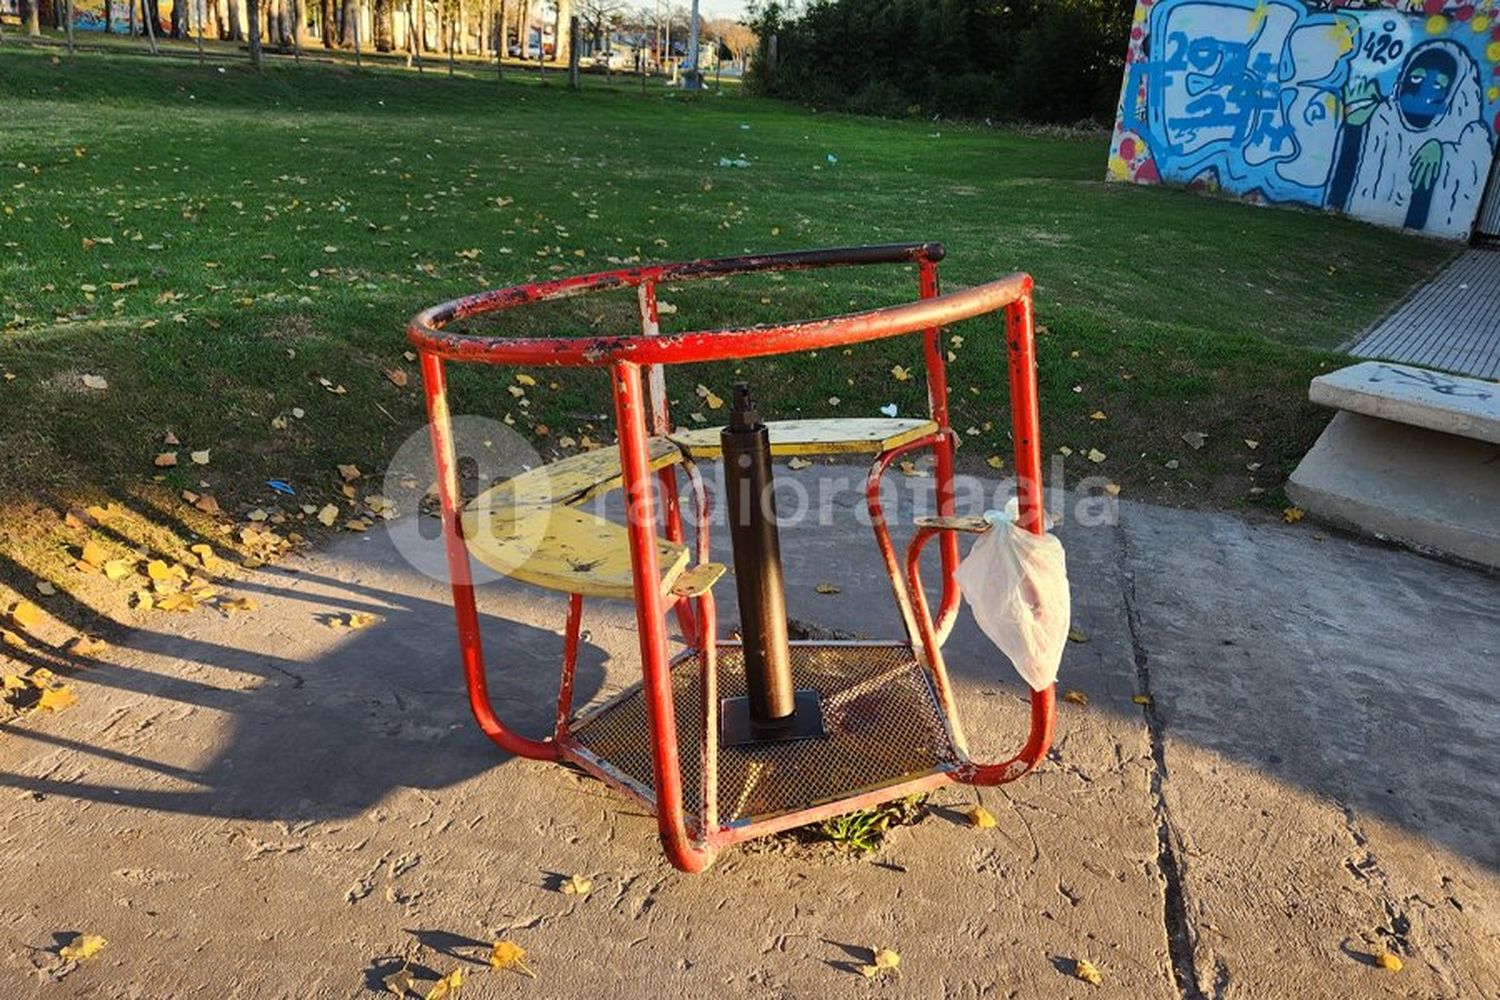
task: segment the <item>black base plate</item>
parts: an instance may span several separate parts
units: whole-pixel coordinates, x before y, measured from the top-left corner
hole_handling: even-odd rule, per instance
[[[720,741],[723,746],[746,746],[758,744],[820,739],[826,736],[822,720],[820,695],[815,689],[799,688],[794,693],[795,705],[794,714],[771,725],[754,723],[750,716],[749,699],[745,697],[724,698],[720,705]]]

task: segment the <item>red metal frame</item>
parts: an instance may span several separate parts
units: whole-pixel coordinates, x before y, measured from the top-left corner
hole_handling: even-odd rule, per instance
[[[1054,689],[1032,693],[1031,726],[1026,744],[1016,756],[999,764],[967,764],[801,811],[735,827],[721,827],[715,814],[716,744],[716,612],[711,592],[686,600],[661,591],[655,537],[662,530],[675,541],[684,539],[675,469],[652,474],[647,454],[650,437],[671,432],[662,369],[663,365],[741,359],[839,346],[914,333],[923,334],[930,414],[939,431],[877,456],[867,482],[867,504],[910,645],[929,671],[963,759],[968,760],[940,648],[956,617],[960,596],[953,576],[960,556],[955,532],[920,528],[907,550],[904,576],[878,498],[879,479],[895,457],[929,447],[935,455],[938,514],[954,514],[953,453],[942,329],[948,324],[1004,310],[1021,526],[1040,533],[1044,524],[1031,278],[1021,273],[957,292],[940,295],[937,267],[945,252],[940,244],[921,243],[797,252],[644,266],[499,289],[444,303],[414,317],[407,332],[421,359],[460,648],[473,712],[483,731],[504,750],[522,757],[572,760],[653,808],[667,857],[680,869],[700,872],[725,845],[951,782],[990,784],[1013,780],[1036,765],[1051,743]],[[448,360],[491,364],[604,367],[610,370],[625,496],[644,692],[652,749],[653,787],[650,797],[594,762],[570,736],[571,703],[583,598],[570,595],[556,721],[552,735],[539,741],[513,732],[498,718],[490,701],[467,548],[462,535],[459,492],[444,372]],[[837,266],[910,263],[918,269],[917,302],[804,322],[671,334],[659,331],[655,289],[662,282]],[[445,328],[461,319],[535,302],[625,286],[638,289],[642,332],[611,337],[513,338],[470,336]],[[676,612],[685,641],[703,663],[702,814],[691,829],[685,817],[665,624],[667,610]],[[922,549],[935,533],[941,536],[942,595],[934,622],[918,573]],[[696,559],[708,560],[708,499],[697,468],[684,462],[696,507]],[[665,500],[659,526],[655,493],[659,487]]]

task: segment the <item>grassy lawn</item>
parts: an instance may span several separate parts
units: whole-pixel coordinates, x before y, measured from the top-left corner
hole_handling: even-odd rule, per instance
[[[1105,139],[821,115],[738,96],[684,97],[631,84],[568,93],[559,74],[461,77],[275,61],[259,79],[242,67],[86,53],[54,63],[52,54],[8,44],[0,53],[0,448],[6,549],[51,528],[70,505],[113,499],[150,508],[164,540],[212,528],[179,492],[213,495],[227,520],[279,502],[266,480],[293,482],[299,495],[282,509],[341,500],[338,462],[376,471],[423,418],[418,375],[404,355],[403,322],[419,308],[479,288],[608,267],[612,259],[666,259],[927,238],[947,243],[947,288],[1026,269],[1038,279],[1045,444],[1075,477],[1106,474],[1130,497],[1228,508],[1279,503],[1279,486],[1326,419],[1305,401],[1308,378],[1338,360],[1327,351],[1377,316],[1449,255],[1449,248],[1318,214],[1264,209],[1179,191],[1104,184]],[[871,415],[891,401],[910,414],[924,403],[919,381],[894,381],[891,366],[920,364],[919,343],[907,337],[834,356],[777,358],[746,367],[770,415]],[[667,329],[805,317],[908,299],[915,276],[888,268],[668,290]],[[455,411],[511,416],[548,451],[561,437],[607,439],[607,384],[595,373],[544,378],[521,410],[491,370],[455,372]],[[969,324],[952,373],[958,427],[967,468],[1008,451],[998,330]],[[513,319],[508,329],[631,330],[632,305],[619,297],[563,304]],[[701,382],[726,395],[732,372],[723,366],[670,374],[683,420]],[[24,562],[67,564],[78,554],[63,533]],[[169,431],[181,442],[178,468],[152,465]],[[211,449],[208,466],[188,463],[195,449]],[[1187,431],[1207,435],[1200,450],[1182,442]],[[85,389],[84,374],[105,378],[108,389]],[[743,154],[749,168],[718,166]]]

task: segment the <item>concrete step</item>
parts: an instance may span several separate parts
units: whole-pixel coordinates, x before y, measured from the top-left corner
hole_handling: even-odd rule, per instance
[[[1346,411],[1338,413],[1289,479],[1287,491],[1293,502],[1308,512],[1331,521],[1421,548],[1443,553],[1493,567],[1500,567],[1500,445]]]
[[[1350,366],[1315,378],[1309,387],[1309,400],[1321,405],[1488,442],[1500,444],[1500,383],[1438,372],[1394,363],[1371,361]]]

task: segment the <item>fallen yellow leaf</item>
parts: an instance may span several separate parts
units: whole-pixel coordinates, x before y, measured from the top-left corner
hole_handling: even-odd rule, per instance
[[[1144,694],[1139,694],[1132,696],[1132,702],[1143,706],[1152,704],[1152,700],[1151,696]]]
[[[409,969],[404,964],[401,969],[389,976],[384,977],[383,982],[385,990],[403,999],[414,986],[414,979]]]
[[[324,506],[318,513],[317,520],[326,526],[332,526],[338,517],[339,511],[336,505],[330,503]]]
[[[1283,514],[1283,520],[1287,523],[1295,523],[1303,519],[1305,515],[1303,510],[1295,506],[1291,506],[1284,509]]]
[[[150,560],[147,565],[147,574],[149,578],[155,581],[163,581],[168,579],[173,575],[169,566],[163,560],[157,559],[155,560]]]
[[[99,953],[108,942],[103,936],[88,934],[81,934],[59,949],[59,956],[67,961],[80,961],[91,957]]]
[[[1074,974],[1080,980],[1096,986],[1102,983],[1102,973],[1093,963],[1086,959],[1075,959]]]
[[[361,478],[362,473],[356,465],[352,464],[340,464],[337,466],[340,476],[347,482],[352,482]]]
[[[1374,955],[1373,959],[1376,965],[1383,969],[1394,972],[1401,971],[1404,963],[1399,957],[1387,951],[1382,951]]]
[[[514,942],[507,939],[498,941],[494,944],[489,961],[492,968],[497,969],[512,969],[534,979],[536,974],[525,964],[526,951]]]
[[[890,370],[890,374],[898,381],[903,382],[909,380],[911,376],[909,370],[900,365],[895,365]]]
[[[1000,469],[1004,467],[1005,463],[1004,459],[998,455],[993,455],[986,460],[986,464],[993,469]]]
[[[100,568],[107,559],[107,552],[102,545],[90,539],[83,545],[80,556],[82,562],[96,569]]]
[[[808,459],[797,456],[791,458],[788,462],[788,467],[794,470],[800,470],[810,467],[813,463]]]
[[[176,452],[169,451],[160,453],[153,459],[153,463],[156,467],[163,468],[176,466],[178,462],[178,457]]]
[[[815,588],[816,592],[820,594],[840,594],[842,589],[830,583],[818,583]]]
[[[575,874],[570,876],[562,882],[560,889],[561,893],[572,895],[586,895],[591,891],[593,884],[591,879]]]
[[[219,602],[218,607],[227,612],[238,611],[250,612],[258,609],[258,603],[251,597],[238,597],[225,599]]]
[[[873,978],[886,972],[897,970],[901,960],[899,954],[892,950],[885,948],[873,949],[873,963],[862,967],[863,974],[868,978]]]
[[[457,991],[462,987],[464,979],[463,970],[460,966],[436,982],[426,995],[425,1000],[446,1000],[456,995]]]
[[[1078,643],[1084,643],[1089,641],[1089,635],[1080,628],[1076,627],[1070,627],[1067,638],[1071,641]]]
[[[537,385],[537,380],[528,373],[520,372],[514,376],[515,381],[522,386],[532,387]]]
[[[86,388],[96,390],[104,390],[108,388],[108,382],[104,377],[92,374],[84,374],[81,379],[82,383]]]
[[[210,449],[204,449],[191,452],[190,457],[193,463],[200,465],[208,465],[210,462]]]
[[[19,600],[9,610],[9,615],[13,623],[21,628],[32,629],[42,621],[42,614],[37,605],[27,600]]]
[[[96,637],[85,635],[79,635],[69,640],[64,646],[65,651],[75,656],[92,657],[103,651],[108,645],[105,641]]]
[[[975,805],[966,813],[971,824],[977,828],[986,829],[993,828],[998,824],[995,818],[984,806]]]
[[[1063,701],[1086,707],[1089,703],[1089,696],[1084,692],[1079,690],[1071,689],[1064,692],[1063,697]]]
[[[132,560],[122,558],[108,561],[103,564],[102,569],[106,578],[112,581],[118,580],[130,574],[132,569]]]
[[[76,696],[71,687],[67,685],[59,685],[55,687],[43,687],[39,698],[36,707],[43,710],[54,712],[62,711],[76,702]]]

